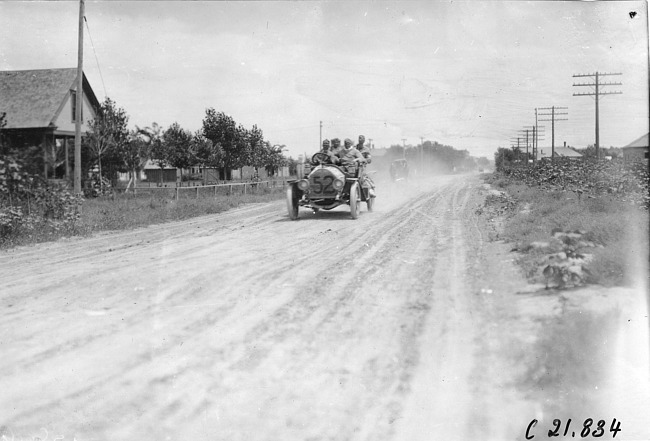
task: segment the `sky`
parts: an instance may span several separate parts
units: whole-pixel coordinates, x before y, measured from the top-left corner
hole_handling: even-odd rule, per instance
[[[648,132],[648,20],[646,2],[456,1],[259,1],[255,2],[85,1],[84,71],[100,102],[107,95],[128,113],[130,128],[158,123],[165,128],[176,122],[192,132],[199,130],[208,107],[225,113],[247,128],[257,125],[270,143],[287,145],[286,155],[312,154],[322,138],[356,139],[361,133],[378,148],[397,144],[418,145],[422,138],[469,151],[472,156],[492,156],[498,147],[509,147],[525,128],[535,124],[535,108],[567,107],[566,121],[555,122],[555,144],[582,148],[595,142],[595,98],[572,94],[593,92],[593,87],[572,84],[594,82],[593,77],[573,78],[575,74],[623,73],[599,79],[623,84],[602,86],[601,91],[622,91],[621,95],[600,96],[600,146],[622,147]],[[29,2],[0,0],[0,70],[13,70],[76,67],[79,2]],[[551,121],[538,121],[544,132],[540,147],[551,146]]]

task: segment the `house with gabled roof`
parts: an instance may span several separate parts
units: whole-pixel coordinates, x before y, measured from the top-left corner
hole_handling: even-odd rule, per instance
[[[644,160],[648,161],[649,157],[649,133],[646,134],[635,140],[626,146],[622,147],[623,153],[623,157],[625,162],[631,162],[637,160]]]
[[[582,154],[568,147],[564,146],[565,147],[554,147],[554,153],[555,157],[566,157],[572,159],[577,159],[582,158]],[[550,159],[553,155],[553,147],[541,147],[537,149],[537,160]]]
[[[70,165],[72,161],[74,148],[75,124],[77,115],[76,106],[77,68],[61,68],[56,69],[21,70],[15,71],[0,71],[0,113],[6,113],[6,125],[3,130],[4,139],[13,147],[19,149],[37,146],[43,153],[43,168],[45,177],[71,177]],[[94,119],[100,104],[85,75],[83,79],[83,103],[80,115],[82,122],[81,130],[84,134],[88,129],[87,121]]]

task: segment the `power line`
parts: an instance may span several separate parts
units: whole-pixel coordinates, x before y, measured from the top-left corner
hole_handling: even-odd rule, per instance
[[[620,91],[601,91],[599,87],[604,86],[623,85],[619,82],[599,82],[599,78],[603,76],[615,76],[622,75],[622,73],[604,73],[597,72],[590,74],[576,74],[572,76],[575,78],[589,77],[594,79],[594,83],[583,83],[573,84],[574,87],[587,86],[594,87],[594,92],[590,93],[574,93],[573,96],[595,96],[595,141],[596,157],[599,157],[599,96],[607,95],[622,94]]]
[[[87,20],[85,14],[83,18],[86,25],[86,29],[88,30],[88,33],[91,44],[96,61],[96,62],[100,76],[100,77],[104,91],[105,97],[108,97],[102,74],[101,69],[99,65],[98,59],[94,45],[90,32]]]
[[[557,115],[561,116],[568,115],[568,112],[556,112],[556,110],[567,110],[569,107],[561,107],[553,106],[549,108],[538,108],[538,110],[551,110],[551,113],[539,113],[538,116],[551,116],[551,119],[541,119],[537,121],[552,121],[552,144],[551,161],[555,161],[555,149],[554,140],[555,138],[554,133],[555,121],[565,121],[569,118],[556,118]]]

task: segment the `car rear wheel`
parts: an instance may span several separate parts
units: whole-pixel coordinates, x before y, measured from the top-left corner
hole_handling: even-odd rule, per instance
[[[351,213],[352,219],[358,219],[360,198],[359,189],[359,185],[357,181],[350,187],[350,195],[349,202]]]
[[[287,190],[287,194],[286,196],[287,202],[287,206],[289,217],[292,221],[298,219],[299,215],[299,208],[297,192],[295,185],[290,185]]]
[[[375,198],[374,197],[370,197],[369,192],[371,190],[367,189],[365,189],[367,195],[366,200],[368,213],[373,211],[374,201]]]

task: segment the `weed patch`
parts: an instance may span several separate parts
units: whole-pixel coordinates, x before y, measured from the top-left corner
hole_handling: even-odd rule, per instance
[[[517,182],[507,181],[498,176],[485,178],[489,183],[496,182],[500,184],[507,195],[501,198],[511,198],[513,202],[505,205],[489,195],[486,199],[486,206],[492,206],[492,213],[501,214],[504,218],[499,237],[513,244],[513,250],[519,252],[518,262],[531,282],[544,284],[548,287],[564,288],[589,283],[608,285],[621,285],[631,283],[635,274],[634,258],[648,260],[647,248],[648,238],[648,212],[642,205],[609,194],[578,198],[574,192],[533,187]]]
[[[284,198],[284,191],[280,188],[268,188],[262,187],[249,194],[202,196],[197,198],[174,200],[171,195],[160,196],[140,195],[136,197],[124,194],[88,199],[76,198],[62,190],[59,196],[48,195],[48,203],[44,205],[40,212],[31,216],[25,216],[20,205],[0,210],[0,231],[3,235],[0,241],[0,247],[5,248],[54,240],[63,237],[78,235],[87,236],[100,231],[125,230],[223,212],[250,203],[262,203]],[[46,217],[42,211],[47,209],[50,214]]]

